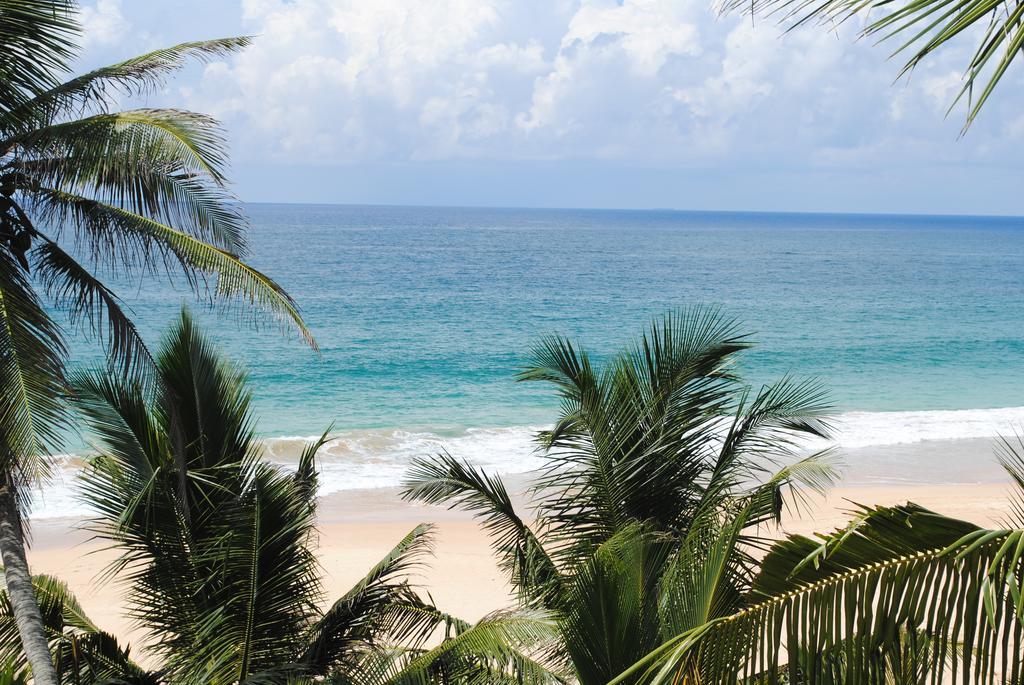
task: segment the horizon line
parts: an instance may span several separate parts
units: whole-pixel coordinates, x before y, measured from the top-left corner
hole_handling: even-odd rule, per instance
[[[460,209],[485,210],[609,212],[631,212],[697,214],[789,215],[820,216],[893,217],[1006,219],[1011,220],[1016,219],[1024,221],[1024,215],[1003,213],[984,214],[970,213],[927,213],[910,211],[866,212],[831,210],[777,210],[723,209],[689,209],[666,207],[583,207],[559,206],[491,205],[411,204],[395,203],[272,201],[257,201],[240,199],[239,202],[246,205],[274,205],[297,206],[396,208],[409,209]]]

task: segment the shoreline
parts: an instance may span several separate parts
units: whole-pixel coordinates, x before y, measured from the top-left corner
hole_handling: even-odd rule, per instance
[[[367,452],[368,445],[353,440],[348,433],[339,433],[318,456],[321,498],[346,497],[356,502],[372,502],[379,492],[396,491],[412,458],[446,450],[457,457],[465,459],[489,473],[501,475],[513,490],[546,462],[536,451],[532,429],[475,429],[449,442],[437,441],[435,437],[411,436],[411,443],[396,451],[376,443]],[[839,484],[843,487],[873,487],[1002,482],[1006,477],[995,456],[997,437],[942,438],[850,447],[839,444],[830,447],[840,473]],[[84,516],[87,510],[76,500],[73,486],[80,464],[74,457],[66,460],[52,483],[34,493],[34,522],[70,520]],[[295,458],[308,441],[302,438],[291,437],[284,439],[290,449],[275,453],[264,453],[269,461],[283,468],[294,468]],[[824,443],[806,447],[806,452],[830,446]]]
[[[328,604],[348,590],[415,525],[432,522],[435,528],[433,559],[414,573],[413,581],[421,591],[429,594],[440,608],[473,622],[491,611],[511,606],[514,601],[491,553],[488,538],[471,516],[459,510],[402,502],[395,487],[330,494],[320,499],[318,556],[323,570],[324,604]],[[911,501],[946,515],[968,520],[982,526],[994,526],[1009,513],[1009,481],[993,483],[889,485],[844,485],[831,489],[825,497],[813,496],[799,516],[787,513],[779,535],[789,533],[809,534],[831,530],[845,524],[854,505],[891,505]],[[51,574],[67,582],[87,613],[99,626],[138,648],[143,636],[123,614],[124,601],[117,581],[99,582],[99,576],[116,554],[88,535],[74,519],[32,521],[29,559],[33,572]]]
[[[441,609],[471,621],[514,603],[490,549],[488,538],[474,519],[464,511],[401,501],[399,486],[330,491],[319,498],[317,555],[322,567],[325,607],[342,595],[418,523],[432,523],[435,528],[433,558],[411,578],[423,593],[428,593]],[[1009,513],[1010,482],[995,458],[993,438],[950,439],[840,450],[836,453],[843,478],[824,496],[809,496],[807,506],[797,514],[786,512],[782,528],[765,531],[771,536],[832,531],[846,523],[856,505],[891,505],[910,501],[943,514],[992,528]],[[38,518],[30,521],[32,544],[28,555],[33,572],[51,574],[67,582],[89,616],[103,629],[136,646],[144,644],[143,636],[124,615],[122,589],[116,581],[99,583],[98,577],[117,555],[81,528],[81,517],[69,518]],[[522,494],[529,484],[529,472],[502,476],[520,514],[527,519],[531,513]],[[483,465],[488,472],[501,472],[489,464]]]

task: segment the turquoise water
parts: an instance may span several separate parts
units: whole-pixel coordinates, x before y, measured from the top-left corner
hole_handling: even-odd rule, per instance
[[[841,409],[870,411],[980,408],[1024,405],[1024,221],[1019,219],[605,211],[457,209],[280,205],[251,205],[253,262],[283,284],[298,301],[322,348],[319,357],[276,329],[256,331],[231,317],[221,317],[217,338],[251,370],[264,431],[269,434],[310,435],[333,421],[338,428],[501,426],[547,420],[553,407],[549,393],[511,381],[535,339],[555,331],[579,339],[597,353],[608,353],[628,342],[653,315],[694,303],[716,304],[745,323],[759,344],[744,362],[751,379],[766,380],[788,373],[821,377]],[[157,331],[179,306],[182,294],[157,285],[133,300],[148,330]]]
[[[744,371],[756,383],[789,373],[821,378],[860,436],[854,444],[988,434],[1024,412],[987,410],[1024,406],[1024,219],[1013,218],[933,217],[276,205],[250,204],[252,261],[295,295],[322,348],[319,356],[273,325],[257,331],[236,316],[205,316],[222,347],[251,371],[260,430],[267,436],[309,436],[333,424],[343,437],[335,455],[339,487],[394,481],[408,456],[450,439],[479,461],[518,466],[529,454],[527,426],[543,425],[554,417],[555,403],[546,388],[512,381],[539,335],[558,332],[578,339],[597,354],[607,354],[627,343],[650,318],[672,308],[700,303],[717,305],[743,321],[759,344],[744,360]],[[123,293],[148,334],[155,338],[188,296],[154,279],[142,289]],[[279,457],[286,460],[293,446],[281,440]],[[935,410],[974,410],[944,415]]]

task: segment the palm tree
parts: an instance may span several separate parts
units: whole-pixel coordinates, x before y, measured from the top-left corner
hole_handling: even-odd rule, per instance
[[[73,376],[75,401],[97,442],[97,452],[82,477],[83,498],[97,514],[86,527],[120,552],[108,573],[125,585],[130,617],[146,630],[162,683],[309,682],[325,678],[334,683],[394,684],[440,682],[551,682],[550,674],[526,654],[550,633],[549,620],[536,612],[496,612],[473,626],[441,612],[420,597],[404,578],[430,551],[431,527],[418,525],[351,590],[325,610],[314,545],[317,479],[315,455],[327,436],[306,446],[293,474],[263,462],[249,409],[250,397],[242,373],[221,358],[184,313],[155,360],[161,390],[152,398],[142,383],[119,374],[79,372]],[[118,651],[113,645],[94,650],[80,637],[85,618],[50,628],[51,646],[59,655],[69,639],[77,639],[82,662],[93,664]],[[47,614],[81,616],[66,599],[61,610]],[[131,664],[116,663],[123,672],[133,672]]]
[[[930,682],[1019,683],[1024,675],[1024,500],[1024,442],[1002,441],[999,458],[1013,482],[1012,516],[1003,529],[988,530],[915,506],[861,508],[847,527],[813,539],[795,535],[776,544],[765,557],[741,609],[678,632],[612,682],[692,683],[696,673],[705,682],[810,683]]]
[[[906,75],[933,53],[958,41],[976,45],[964,72],[962,86],[950,106],[950,110],[966,98],[967,114],[964,131],[970,126],[1016,58],[1024,54],[1024,0],[907,0],[897,3],[887,0],[724,0],[724,9],[776,16],[791,28],[816,21],[831,28],[863,15],[865,23],[860,35],[883,41],[895,41],[895,49],[892,55],[908,54],[899,76]],[[975,92],[976,81],[981,87]]]
[[[249,42],[245,37],[190,43],[150,53],[61,82],[77,49],[75,42],[80,33],[73,2],[57,0],[0,0],[0,431],[0,548],[8,594],[35,678],[40,685],[53,685],[55,678],[25,556],[26,489],[47,475],[47,455],[56,449],[67,426],[65,367],[68,352],[62,328],[50,315],[55,310],[67,312],[71,323],[103,340],[112,365],[125,374],[151,375],[151,356],[118,296],[97,274],[114,274],[122,281],[162,272],[180,272],[198,295],[239,297],[289,318],[312,343],[292,300],[276,283],[243,262],[246,222],[225,184],[226,145],[214,119],[178,109],[112,110],[116,95],[141,95],[160,85],[166,76],[190,59],[204,60],[238,50]]]
[[[795,458],[803,439],[828,436],[828,403],[816,383],[784,379],[753,394],[736,373],[736,357],[751,344],[734,322],[712,309],[699,308],[668,315],[652,325],[635,347],[616,356],[599,369],[567,339],[554,337],[542,340],[521,380],[550,382],[558,390],[562,408],[554,427],[538,436],[548,462],[531,489],[535,520],[531,526],[516,510],[501,480],[447,454],[416,461],[407,477],[405,497],[431,503],[445,503],[472,511],[491,534],[493,547],[523,607],[544,609],[556,616],[561,640],[554,657],[565,665],[567,678],[586,685],[609,682],[672,634],[736,610],[756,572],[755,551],[766,546],[762,528],[780,519],[791,487],[804,486],[820,490],[832,482],[833,470],[826,452]]]
[[[73,683],[115,682],[130,685],[158,685],[158,674],[144,669],[133,661],[127,648],[122,648],[114,636],[105,632],[90,620],[66,584],[56,578],[41,575],[33,578],[36,596],[38,597],[46,636],[53,654],[59,681]],[[17,682],[23,677],[27,683],[28,672],[25,655],[18,637],[17,627],[12,613],[8,594],[0,589],[0,674],[0,683],[5,683],[4,676]]]

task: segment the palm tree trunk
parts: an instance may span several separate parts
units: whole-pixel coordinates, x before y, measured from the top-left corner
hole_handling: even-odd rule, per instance
[[[56,673],[46,639],[42,620],[28,566],[24,541],[24,532],[13,486],[6,477],[0,485],[0,559],[3,563],[8,596],[35,685],[58,685]]]

